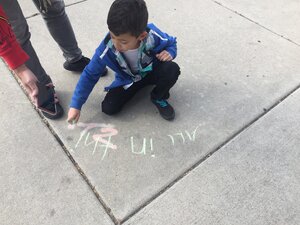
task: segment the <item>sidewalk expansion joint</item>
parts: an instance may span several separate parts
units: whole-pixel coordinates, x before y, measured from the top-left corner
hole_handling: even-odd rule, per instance
[[[45,118],[40,111],[36,109],[42,120],[48,128],[59,144],[62,148],[63,150],[77,170],[89,187],[90,187],[97,199],[100,203],[105,211],[109,216],[114,223],[115,225],[119,225],[120,223],[113,214],[111,210],[101,197],[101,196],[94,186],[88,178],[87,176],[73,157],[68,150],[61,139],[55,131],[49,122]]]
[[[278,33],[266,27],[255,21],[240,13],[228,7],[217,1],[213,0],[210,0],[217,4],[226,9],[236,14],[253,23],[270,32],[281,38],[282,38],[298,46],[299,48],[300,46],[300,44],[286,37],[285,36]]]
[[[43,121],[46,125],[57,141],[62,148],[65,153],[73,164],[77,170],[89,187],[90,187],[97,199],[100,203],[105,211],[109,216],[114,223],[115,225],[119,225],[120,223],[118,219],[114,216],[111,210],[101,197],[99,193],[96,189],[95,187],[88,178],[87,176],[76,161],[72,156],[65,145],[61,139],[55,131],[51,125],[44,117],[41,112],[40,112],[37,110],[39,114]]]
[[[68,4],[65,5],[65,8],[70,6],[78,4],[89,0],[80,0],[80,1]],[[31,15],[25,17],[25,19],[29,19],[39,15],[42,14],[38,12],[36,13],[35,13]]]
[[[185,171],[166,186],[162,188],[159,192],[155,194],[150,198],[143,204],[142,204],[134,210],[127,216],[121,221],[121,225],[127,221],[147,206],[149,205],[156,199],[166,192],[173,186],[180,181],[186,176],[208,159],[208,158],[228,144],[236,138],[243,132],[251,126],[261,119],[273,109],[294,93],[297,91],[300,91],[300,82],[299,84],[282,97],[267,109],[263,107],[263,112],[257,116],[253,119],[247,124],[239,130],[230,136],[218,146],[214,149],[205,155],[197,162],[188,169]]]
[[[24,93],[27,97],[29,101],[32,105],[34,109],[37,113],[42,121],[46,126],[54,137],[63,150],[64,152],[68,157],[86,183],[91,189],[105,211],[111,219],[115,225],[119,225],[120,221],[114,216],[111,210],[101,197],[95,187],[88,178],[84,172],[76,161],[72,156],[63,142],[51,125],[48,121],[32,102],[25,89],[22,84],[17,77],[13,72],[9,70],[20,87]]]

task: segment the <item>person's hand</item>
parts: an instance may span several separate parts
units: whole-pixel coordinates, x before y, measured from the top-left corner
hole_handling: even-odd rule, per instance
[[[74,108],[70,108],[68,113],[68,117],[67,122],[71,124],[77,123],[80,117],[80,110]]]
[[[37,105],[38,88],[36,83],[38,82],[37,78],[36,77],[30,69],[25,66],[25,64],[22,65],[14,70],[14,71],[21,81],[30,97],[34,104]]]
[[[169,61],[173,60],[173,58],[169,52],[165,50],[164,50],[158,54],[156,54],[156,57],[161,61]]]

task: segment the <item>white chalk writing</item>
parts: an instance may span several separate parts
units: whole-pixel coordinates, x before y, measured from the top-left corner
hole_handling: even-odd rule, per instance
[[[109,148],[110,149],[116,150],[117,146],[110,142],[112,137],[118,134],[118,130],[115,129],[113,125],[109,124],[95,123],[79,123],[78,122],[77,127],[84,128],[84,129],[85,130],[81,131],[80,136],[75,146],[75,150],[79,145],[84,138],[85,136],[84,145],[85,146],[94,145],[92,153],[94,155],[97,149],[103,152],[102,154],[102,158],[101,159],[103,160],[107,154]],[[94,132],[92,136],[92,140],[90,142],[89,140],[90,134],[93,130]],[[98,128],[98,129],[96,134],[94,129]]]
[[[183,144],[187,143],[186,142],[186,140],[185,136],[186,135],[187,136],[189,141],[193,141],[194,143],[195,139],[197,130],[199,126],[198,125],[194,131],[190,133],[190,132],[186,130],[183,132],[176,133],[172,135],[167,135],[171,140],[173,146],[175,146],[175,138],[173,137],[179,136]],[[184,134],[185,133],[185,135]]]

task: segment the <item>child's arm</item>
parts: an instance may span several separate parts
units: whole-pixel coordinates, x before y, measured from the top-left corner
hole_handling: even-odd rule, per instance
[[[70,108],[68,113],[68,117],[67,122],[71,124],[77,123],[80,117],[80,110],[74,108]]]
[[[105,46],[103,42],[102,42],[100,46],[97,48],[95,53],[89,64],[86,67],[82,73],[74,91],[71,102],[68,117],[68,122],[73,122],[73,121],[77,122],[79,118],[81,109],[83,104],[85,103],[89,96],[95,85],[98,81],[102,73],[106,66],[103,62],[100,56],[105,48]]]
[[[164,49],[172,58],[172,60],[176,58],[177,54],[177,42],[176,37],[169,36],[169,35],[165,33],[167,41],[165,46]],[[162,52],[164,52],[163,50]],[[168,61],[170,61],[169,59]]]
[[[161,61],[170,61],[176,58],[177,54],[177,44],[176,37],[171,36],[166,33],[163,32],[159,29],[153,24],[149,24],[148,27],[152,30],[154,34],[153,34],[155,41],[155,45],[157,46],[153,49],[155,53],[156,52],[157,52],[156,57]]]
[[[173,60],[173,58],[171,54],[166,50],[164,50],[158,54],[156,54],[156,57],[161,61],[169,61]]]

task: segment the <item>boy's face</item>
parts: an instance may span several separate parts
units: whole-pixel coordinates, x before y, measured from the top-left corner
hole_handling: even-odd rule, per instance
[[[145,31],[137,37],[132,35],[129,33],[121,34],[117,36],[110,32],[110,36],[111,36],[114,47],[120,52],[126,52],[124,51],[135,49],[139,47],[141,41],[147,36],[147,32]]]

